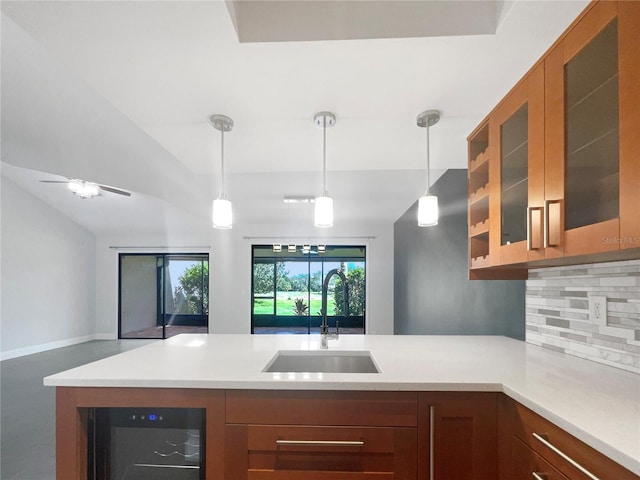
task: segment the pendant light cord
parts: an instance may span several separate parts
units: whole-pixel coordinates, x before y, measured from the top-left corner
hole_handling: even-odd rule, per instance
[[[225,184],[224,179],[225,181],[224,160],[224,125],[221,129],[221,198],[226,198],[225,190],[224,186]]]
[[[322,196],[327,196],[326,187],[326,125],[327,119],[326,114],[323,118],[323,192]]]
[[[430,148],[429,131],[429,121],[427,117],[426,133],[427,161],[427,181],[426,194],[428,197],[430,190],[430,161],[429,152]]]

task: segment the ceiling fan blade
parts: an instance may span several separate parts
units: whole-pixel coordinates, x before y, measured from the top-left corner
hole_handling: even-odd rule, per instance
[[[98,184],[98,187],[102,190],[110,192],[116,194],[127,196],[131,196],[131,193],[127,191],[113,187],[108,186],[104,185]]]
[[[58,183],[67,184],[70,182],[67,180],[63,181],[59,180],[40,180],[41,183]]]

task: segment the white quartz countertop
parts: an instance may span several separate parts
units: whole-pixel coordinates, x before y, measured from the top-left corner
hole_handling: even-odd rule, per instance
[[[43,384],[52,386],[250,389],[433,391],[494,391],[503,392],[640,476],[640,375],[573,357],[508,338],[493,336],[427,336],[341,335],[338,340],[330,340],[329,351],[369,351],[381,373],[267,373],[262,371],[280,350],[319,351],[320,335],[190,335],[178,336],[47,377]]]

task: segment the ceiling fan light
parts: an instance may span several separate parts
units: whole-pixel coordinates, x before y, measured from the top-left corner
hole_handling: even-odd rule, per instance
[[[83,198],[91,198],[98,195],[100,190],[97,184],[90,182],[86,182],[81,180],[73,179],[68,182],[68,188],[77,196]]]
[[[219,197],[213,201],[212,216],[213,224],[213,228],[220,229],[232,229],[232,205],[230,201],[225,198]]]
[[[333,226],[333,199],[330,197],[325,195],[325,196],[316,197],[315,201],[314,216],[314,223],[315,227],[322,228],[329,228]]]
[[[439,213],[438,206],[438,199],[436,195],[425,195],[419,198],[418,209],[418,226],[421,227],[434,226],[438,224]]]
[[[78,180],[70,180],[68,183],[68,188],[74,193],[75,193],[79,192],[82,188],[82,182]]]

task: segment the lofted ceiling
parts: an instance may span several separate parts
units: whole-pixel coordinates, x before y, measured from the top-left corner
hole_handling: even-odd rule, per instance
[[[135,218],[153,206],[144,202],[160,201],[162,211],[186,212],[195,224],[209,221],[210,201],[218,190],[219,135],[207,121],[213,112],[232,116],[236,128],[224,138],[229,189],[237,221],[276,221],[296,216],[281,200],[284,195],[317,195],[321,190],[322,135],[311,120],[318,110],[334,111],[338,124],[327,132],[328,189],[336,201],[336,223],[367,219],[393,223],[424,190],[425,146],[424,130],[415,126],[416,115],[426,109],[441,109],[442,119],[431,130],[431,163],[436,172],[466,167],[466,136],[586,6],[586,0],[444,2],[387,0],[378,2],[196,1],[2,1],[2,158],[4,175],[97,233],[151,227]],[[130,202],[140,201],[139,209],[118,207],[123,199],[101,198],[103,209],[121,209],[99,216],[86,214],[86,202],[72,202],[36,181],[41,173],[83,178],[134,191]],[[327,15],[313,11],[324,4],[332,10]],[[320,28],[304,25],[315,18]],[[376,17],[363,5],[376,6]]]

